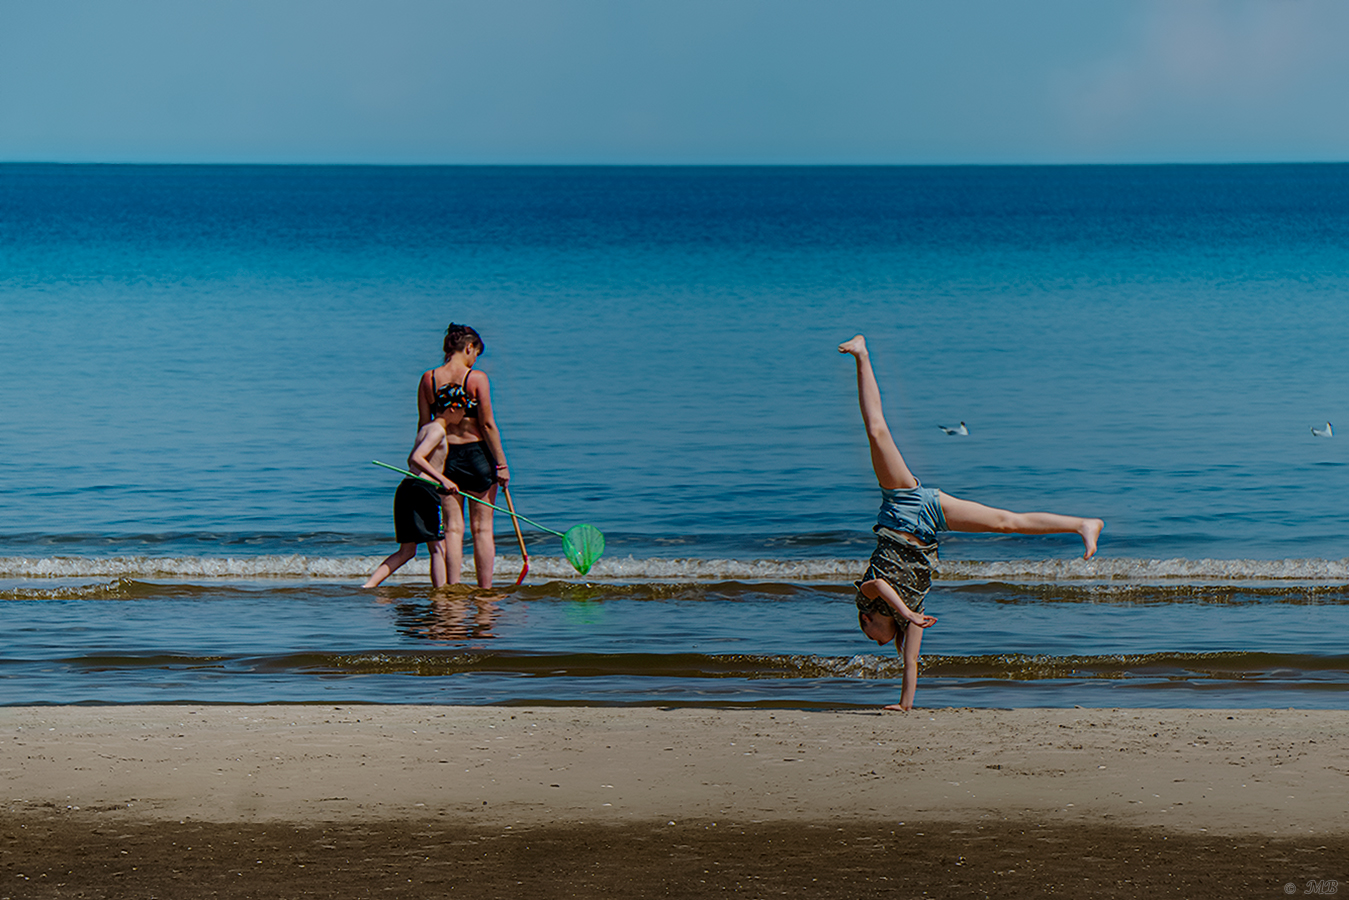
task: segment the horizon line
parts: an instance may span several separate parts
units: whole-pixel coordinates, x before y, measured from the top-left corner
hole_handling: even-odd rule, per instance
[[[164,161],[38,160],[0,160],[0,167],[37,166],[64,167],[86,166],[127,167],[253,167],[412,168],[687,168],[822,168],[1065,168],[1231,166],[1328,166],[1349,164],[1349,159],[1297,160],[1132,161],[985,162],[493,162],[455,162],[229,161],[181,160]]]

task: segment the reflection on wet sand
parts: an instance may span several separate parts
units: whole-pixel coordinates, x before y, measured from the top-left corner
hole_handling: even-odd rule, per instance
[[[504,595],[487,593],[462,585],[452,585],[434,591],[426,602],[401,602],[396,605],[398,629],[410,637],[435,641],[456,641],[495,638],[493,628],[500,614],[499,602]]]

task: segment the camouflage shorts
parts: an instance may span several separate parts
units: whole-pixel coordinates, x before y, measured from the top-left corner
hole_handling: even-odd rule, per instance
[[[890,529],[878,525],[873,529],[877,535],[877,546],[870,559],[869,565],[861,581],[855,582],[857,589],[855,603],[860,612],[878,613],[894,618],[894,609],[882,597],[868,598],[861,592],[861,584],[878,579],[883,580],[893,587],[907,606],[915,613],[922,613],[925,595],[930,591],[932,573],[937,561],[938,544],[915,545]]]

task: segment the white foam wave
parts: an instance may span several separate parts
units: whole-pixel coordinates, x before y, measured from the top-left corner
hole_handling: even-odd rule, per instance
[[[1309,559],[1254,560],[1192,559],[1175,558],[1162,560],[1151,559],[1094,558],[1086,561],[1079,559],[987,561],[943,561],[940,577],[945,580],[1025,580],[1051,582],[1086,580],[1260,581],[1267,580],[1349,581],[1349,559],[1335,560]]]
[[[1004,580],[1046,582],[1091,581],[1284,581],[1349,582],[1349,560],[1294,559],[1268,560],[1170,559],[1166,560],[1097,558],[1092,560],[943,561],[937,581],[993,581]],[[0,578],[122,577],[126,578],[247,579],[283,578],[346,581],[365,577],[383,557],[323,557],[292,555],[270,555],[253,557],[0,557]],[[865,562],[857,559],[792,560],[788,559],[613,558],[600,560],[586,576],[580,576],[563,557],[530,557],[529,580],[634,581],[714,581],[718,580],[847,583],[861,577]],[[428,578],[428,560],[422,556],[406,564],[394,577],[399,580]],[[514,578],[519,573],[520,557],[499,556],[495,562],[498,579]],[[464,575],[472,580],[472,559],[466,561]]]
[[[236,557],[151,557],[130,556],[97,558],[75,557],[0,557],[0,576],[26,578],[104,577],[143,578],[320,578],[343,579],[364,575],[376,566],[381,558],[369,557],[327,558],[286,555],[282,556]],[[429,562],[425,559],[414,559],[398,573],[427,575]]]
[[[23,578],[105,577],[152,578],[303,578],[344,580],[364,577],[382,561],[382,557],[316,557],[296,555],[268,555],[253,557],[151,557],[131,556],[98,558],[76,557],[0,557],[0,577]],[[851,580],[861,574],[857,560],[757,560],[628,558],[602,560],[585,576],[580,576],[564,557],[530,557],[529,579],[639,580]],[[427,578],[429,561],[423,556],[410,561],[397,572],[394,579]],[[495,571],[500,579],[518,575],[521,558],[507,555],[497,557]],[[473,576],[472,559],[466,561],[464,575]]]

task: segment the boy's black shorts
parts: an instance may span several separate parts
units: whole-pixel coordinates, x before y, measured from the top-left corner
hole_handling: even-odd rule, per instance
[[[405,478],[397,487],[394,500],[394,514],[396,541],[401,544],[412,543],[427,543],[437,541],[444,537],[440,498],[436,489],[428,483],[412,478]]]

